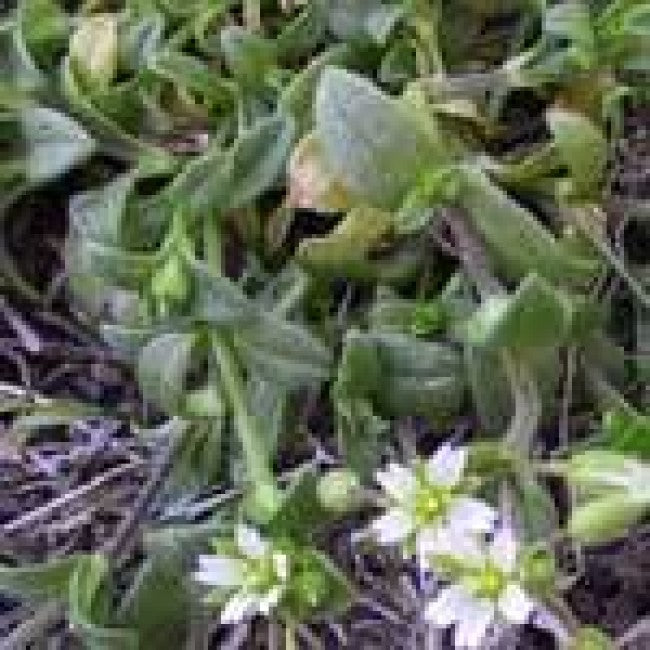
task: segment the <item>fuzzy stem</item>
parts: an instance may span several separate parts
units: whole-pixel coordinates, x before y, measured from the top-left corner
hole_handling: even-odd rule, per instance
[[[246,27],[251,31],[258,31],[261,27],[261,13],[260,0],[244,0],[244,19]]]
[[[246,390],[240,367],[234,354],[230,337],[215,330],[211,335],[211,341],[214,358],[220,373],[222,384],[234,417],[235,429],[240,441],[250,484],[254,486],[255,503],[265,515],[270,515],[278,505],[279,497],[264,445],[262,433],[259,429],[258,422],[254,415],[250,413],[246,400]]]
[[[297,640],[296,629],[295,624],[291,621],[285,621],[285,650],[298,650],[298,645]]]

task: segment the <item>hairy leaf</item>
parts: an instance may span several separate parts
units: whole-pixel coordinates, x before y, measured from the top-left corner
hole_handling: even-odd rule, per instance
[[[564,250],[560,242],[541,224],[531,212],[511,198],[491,181],[486,174],[476,167],[463,166],[458,200],[465,209],[472,224],[483,238],[495,257],[501,270],[510,277],[519,277],[533,271],[550,281],[565,284],[584,284],[594,275],[598,268],[597,262],[591,259],[575,258]]]
[[[0,566],[0,587],[3,591],[33,600],[43,600],[52,598],[61,599],[66,597],[70,580],[73,574],[80,564],[85,561],[83,555],[77,555],[50,560],[46,563],[23,566]]]
[[[65,173],[88,158],[94,151],[95,143],[86,131],[76,122],[67,116],[49,108],[33,106],[22,110],[21,119],[27,150],[27,175],[31,182],[38,183],[51,180]]]
[[[316,133],[322,148],[326,165],[337,174],[353,194],[379,208],[392,209],[397,208],[420,174],[442,163],[445,153],[436,125],[404,101],[387,96],[366,79],[337,68],[328,68],[323,72],[316,98],[315,111]]]
[[[608,148],[606,139],[597,127],[584,116],[557,108],[547,111],[547,121],[554,138],[555,145],[564,164],[570,171],[573,190],[577,198],[596,198],[603,182],[607,163]]]
[[[540,348],[559,345],[568,336],[571,320],[571,309],[568,297],[536,274],[531,274],[523,280],[514,294],[490,296],[475,312],[466,325],[466,338],[473,345],[482,347],[523,349],[530,348]]]
[[[184,391],[185,383],[190,367],[192,352],[195,342],[194,334],[180,333],[167,333],[150,340],[140,353],[138,361],[137,372],[139,384],[145,398],[162,407],[170,414],[175,412],[181,407]]]
[[[216,211],[226,211],[242,207],[250,203],[271,186],[283,172],[293,138],[293,127],[291,119],[284,116],[279,115],[259,120],[252,128],[241,135],[230,148],[225,150],[218,143],[201,156],[191,161],[162,194],[161,201],[167,205],[186,204],[196,217],[205,216]]]

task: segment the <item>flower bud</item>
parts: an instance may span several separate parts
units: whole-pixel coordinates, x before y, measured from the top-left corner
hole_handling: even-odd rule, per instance
[[[264,482],[253,486],[252,492],[246,501],[246,509],[247,513],[252,520],[259,523],[267,523],[274,517],[282,505],[283,499],[280,491],[273,483]]]
[[[188,415],[193,417],[210,418],[218,418],[223,416],[225,411],[225,407],[222,394],[218,387],[212,384],[209,384],[200,388],[187,393],[185,399],[185,409]]]
[[[575,509],[568,524],[568,531],[571,536],[585,543],[601,543],[626,533],[628,527],[636,522],[648,508],[648,504],[640,500],[634,499],[622,492],[616,491],[615,493],[596,498]]]
[[[118,24],[117,17],[109,14],[84,17],[70,40],[70,57],[77,73],[88,83],[104,87],[109,85],[115,77],[117,69],[118,57]]]
[[[154,275],[151,282],[151,290],[152,294],[159,302],[164,312],[172,304],[178,304],[187,298],[190,289],[189,282],[184,264],[178,255],[172,254]]]
[[[611,650],[615,647],[610,639],[595,627],[581,627],[578,631],[570,646],[570,650]]]
[[[356,475],[348,470],[344,469],[337,469],[329,472],[320,478],[317,489],[319,499],[323,507],[333,512],[344,513],[352,509],[358,505],[360,501],[360,491],[361,487],[358,479]]]
[[[529,553],[524,556],[521,563],[521,576],[522,582],[531,593],[543,594],[552,590],[555,584],[556,572],[555,562],[552,554],[547,551],[538,551],[534,553]]]

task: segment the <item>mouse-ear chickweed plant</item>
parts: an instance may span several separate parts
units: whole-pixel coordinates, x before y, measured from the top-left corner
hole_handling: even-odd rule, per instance
[[[434,534],[460,536],[490,531],[496,518],[496,511],[487,504],[466,494],[467,486],[463,484],[468,449],[445,444],[429,459],[416,461],[409,467],[394,463],[376,472],[376,480],[382,491],[382,496],[386,503],[385,513],[371,523],[369,530],[379,544],[403,543],[406,547],[416,548],[419,537]]]
[[[450,584],[442,588],[438,596],[426,606],[423,617],[437,627],[454,626],[454,642],[457,647],[480,648],[487,636],[489,630],[496,624],[522,625],[530,621],[535,608],[535,602],[526,592],[522,584],[519,545],[514,532],[509,526],[501,524],[491,532],[491,542],[481,541],[459,543],[454,537],[445,536],[446,547],[433,537],[421,541],[421,553],[425,562],[434,566],[438,564],[447,571]]]
[[[102,1],[21,0],[0,24],[0,190],[5,220],[19,202],[54,188],[67,202],[67,231],[62,252],[67,299],[124,365],[132,369],[146,407],[138,413],[16,394],[3,408],[21,445],[65,422],[86,417],[127,418],[153,468],[122,528],[101,547],[33,562],[10,550],[0,569],[0,586],[58,621],[65,615],[74,636],[87,648],[202,647],[223,634],[275,648],[282,628],[286,647],[371,647],[353,618],[371,611],[386,632],[386,649],[420,642],[402,637],[415,619],[431,631],[450,629],[454,648],[481,648],[532,623],[570,650],[617,648],[605,630],[582,626],[565,598],[579,574],[583,547],[624,535],[650,510],[646,332],[650,299],[647,259],[628,251],[628,232],[647,232],[645,199],[618,193],[615,158],[631,114],[645,110],[650,69],[650,8],[644,0],[482,2],[423,0],[276,0]],[[16,291],[41,299],[0,245],[3,275]],[[567,548],[575,552],[578,568],[562,563]]]
[[[226,596],[221,615],[221,621],[225,624],[236,624],[257,613],[268,615],[278,604],[283,595],[289,576],[289,558],[287,554],[273,548],[269,542],[261,537],[257,529],[240,524],[236,529],[234,546],[231,550],[232,555],[227,554],[229,544],[214,543],[214,555],[200,555],[198,559],[198,570],[195,574],[196,581],[211,588],[205,599],[211,602],[218,601],[225,592]]]

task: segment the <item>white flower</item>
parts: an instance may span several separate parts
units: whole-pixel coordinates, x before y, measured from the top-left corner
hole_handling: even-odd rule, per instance
[[[436,627],[454,626],[454,645],[460,649],[477,649],[481,647],[491,626],[496,623],[519,625],[527,623],[537,606],[521,587],[518,580],[518,544],[511,527],[502,526],[496,531],[490,546],[473,544],[467,538],[462,546],[452,548],[446,559],[452,561],[458,575],[457,582],[443,589],[435,600],[429,603],[424,613],[425,619]],[[446,539],[446,544],[452,540]]]
[[[467,451],[464,447],[454,447],[444,443],[433,457],[417,466],[409,467],[394,463],[376,473],[376,479],[387,499],[387,509],[383,515],[370,524],[369,533],[382,545],[402,544],[425,532],[453,531],[453,536],[490,532],[496,519],[496,511],[483,502],[458,492],[466,463]]]
[[[199,568],[194,575],[196,581],[229,594],[221,613],[221,624],[236,624],[257,614],[268,615],[280,600],[284,592],[289,574],[289,562],[286,554],[273,549],[270,543],[262,538],[256,529],[243,525],[238,525],[235,532],[236,556],[214,555],[203,555],[198,558]]]

